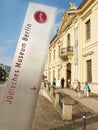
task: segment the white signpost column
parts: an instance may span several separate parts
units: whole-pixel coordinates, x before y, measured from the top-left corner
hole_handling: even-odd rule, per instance
[[[40,87],[41,83],[41,80],[44,68],[46,55],[47,55],[48,47],[52,30],[53,25],[56,13],[56,8],[48,6],[33,3],[29,3],[28,9],[26,15],[22,29],[14,58],[10,74],[7,85],[7,87],[1,107],[0,112],[0,130],[31,130],[32,122],[34,115],[36,105]]]

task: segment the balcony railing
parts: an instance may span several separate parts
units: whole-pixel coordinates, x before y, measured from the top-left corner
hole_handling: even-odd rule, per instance
[[[68,46],[68,47],[61,48],[60,57],[62,58],[66,58],[68,55],[73,56],[73,47],[72,46]]]

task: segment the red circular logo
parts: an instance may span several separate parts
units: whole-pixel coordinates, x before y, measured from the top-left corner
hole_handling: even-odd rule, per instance
[[[35,11],[34,18],[38,23],[45,23],[47,20],[47,16],[44,12],[40,11],[37,11],[36,13]]]

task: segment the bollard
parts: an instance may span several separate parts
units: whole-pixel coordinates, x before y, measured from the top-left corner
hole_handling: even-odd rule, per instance
[[[85,116],[85,112],[83,112],[83,130],[86,130],[86,121]]]

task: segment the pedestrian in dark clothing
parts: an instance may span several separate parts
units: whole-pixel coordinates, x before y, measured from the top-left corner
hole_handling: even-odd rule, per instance
[[[64,83],[65,81],[63,77],[61,80],[61,87],[64,88]]]

